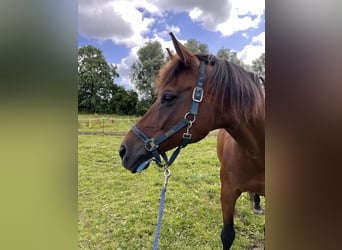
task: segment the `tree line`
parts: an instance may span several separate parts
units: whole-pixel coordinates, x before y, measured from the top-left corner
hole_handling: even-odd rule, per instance
[[[101,50],[90,45],[82,47],[78,49],[78,112],[83,113],[114,114],[127,115],[143,115],[157,98],[154,89],[154,81],[157,74],[160,69],[169,59],[164,52],[159,41],[150,41],[137,51],[138,60],[131,65],[131,73],[130,78],[136,90],[127,90],[123,87],[115,83],[115,79],[120,77],[116,66],[108,64],[103,55]],[[260,75],[265,78],[265,55],[264,53],[250,65],[246,65],[240,60],[239,60],[235,51],[222,47],[216,52],[216,57],[228,60]],[[184,44],[192,53],[208,53],[208,46],[194,39],[190,39]]]

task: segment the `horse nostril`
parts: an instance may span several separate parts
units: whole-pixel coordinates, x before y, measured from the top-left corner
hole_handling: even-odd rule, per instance
[[[123,145],[121,145],[119,152],[119,154],[121,158],[122,160],[126,154],[126,147]]]

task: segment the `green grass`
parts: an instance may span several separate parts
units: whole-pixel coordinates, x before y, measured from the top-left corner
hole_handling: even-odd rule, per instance
[[[79,135],[78,163],[78,175],[79,233],[79,249],[106,249],[125,250],[148,249],[152,248],[158,215],[160,191],[163,184],[163,171],[153,164],[141,174],[132,174],[123,168],[118,153],[119,146],[123,138],[115,136],[93,135]],[[165,207],[159,242],[159,249],[221,249],[220,233],[222,225],[220,198],[219,163],[216,157],[216,137],[208,137],[197,143],[190,145],[182,150],[179,157],[171,167],[171,175],[167,189],[165,201]],[[253,214],[248,195],[244,193],[237,202],[235,219],[236,237],[232,249],[253,249],[253,245],[263,248],[264,240],[264,233],[265,217]],[[262,205],[264,208],[264,201],[262,197]]]

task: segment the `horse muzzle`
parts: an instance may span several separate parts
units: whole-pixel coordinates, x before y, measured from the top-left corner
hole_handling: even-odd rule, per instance
[[[152,159],[152,155],[142,147],[141,147],[137,150],[131,149],[130,151],[124,142],[120,147],[119,152],[122,162],[122,164],[125,168],[133,173],[139,172],[139,173],[143,170],[148,168],[150,163]]]

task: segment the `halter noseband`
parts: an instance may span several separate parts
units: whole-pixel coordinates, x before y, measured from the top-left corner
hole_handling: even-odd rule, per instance
[[[192,99],[192,103],[190,109],[190,111],[185,114],[183,119],[168,131],[156,138],[149,138],[140,130],[134,124],[131,128],[132,132],[139,138],[144,142],[146,150],[152,153],[153,157],[150,159],[144,162],[138,167],[137,172],[142,172],[149,164],[153,159],[156,163],[160,167],[170,166],[174,161],[177,157],[181,149],[188,145],[191,139],[190,129],[195,121],[198,113],[199,104],[203,98],[203,84],[205,72],[205,62],[200,60],[199,78],[195,87],[193,90]],[[165,141],[170,137],[185,127],[187,125],[187,129],[183,136],[181,144],[178,146],[169,159],[165,153],[159,154],[157,148],[158,150],[159,145]],[[165,162],[164,164],[159,156],[161,155]]]

